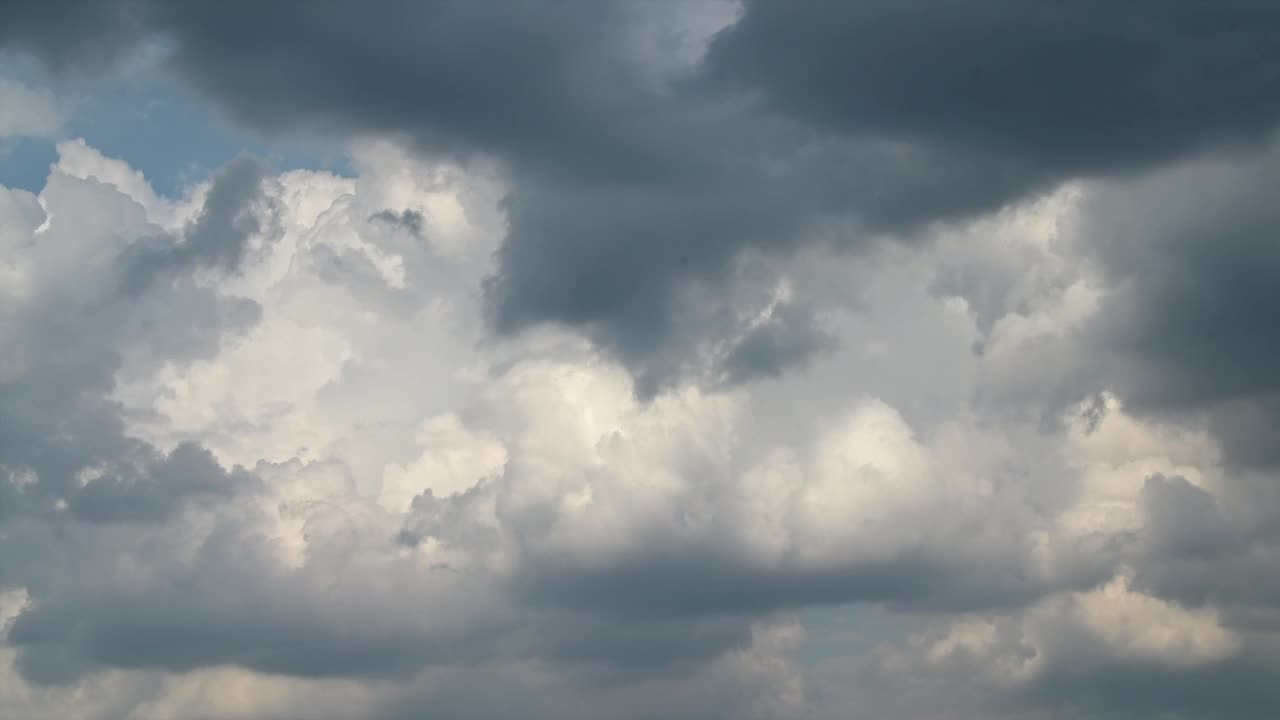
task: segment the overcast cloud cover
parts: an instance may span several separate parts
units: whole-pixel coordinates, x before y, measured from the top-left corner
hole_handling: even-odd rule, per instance
[[[0,164],[18,143],[48,143],[55,160],[37,186],[0,188],[0,717],[99,720],[591,719],[929,720],[1274,718],[1280,689],[1280,5],[1252,0],[852,0],[551,0],[215,3],[43,0],[0,7]],[[172,84],[214,124],[254,141],[215,170],[184,175],[176,193],[66,129],[94,126],[93,95],[138,77]],[[177,165],[209,156],[194,134],[147,131]],[[343,165],[283,163],[273,149],[300,144]]]

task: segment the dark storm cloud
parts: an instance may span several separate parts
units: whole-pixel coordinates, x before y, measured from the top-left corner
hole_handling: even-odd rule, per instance
[[[1075,658],[1056,665],[1020,694],[1018,700],[1042,708],[1046,706],[1068,713],[1070,717],[1125,718],[1169,718],[1173,720],[1255,720],[1272,717],[1280,696],[1274,662],[1268,657],[1245,657],[1192,668],[1180,668],[1114,660],[1095,655]]]
[[[1280,8],[1250,0],[1217,2],[1066,0],[1033,3],[999,0],[954,3],[931,0],[870,0],[865,2],[746,0],[741,20],[715,40],[707,60],[711,77],[757,92],[774,107],[852,134],[901,139],[946,147],[971,147],[1018,158],[1058,176],[1142,167],[1206,144],[1256,138],[1273,127],[1280,111],[1280,50]]]
[[[753,328],[736,343],[723,363],[730,382],[740,382],[755,377],[776,377],[789,368],[798,365],[821,350],[834,347],[836,340],[816,324],[814,317],[809,309],[787,304],[776,309],[766,321]]]
[[[816,184],[811,180],[784,187],[796,173],[751,146],[764,142],[790,153],[795,142],[770,125],[741,127],[735,107],[679,90],[651,56],[641,24],[672,4],[498,2],[397,3],[375,14],[350,6],[307,7],[305,24],[288,4],[276,5],[246,25],[239,9],[229,6],[158,10],[154,20],[178,39],[172,67],[201,92],[215,99],[238,121],[267,131],[302,128],[320,132],[385,132],[406,135],[429,152],[497,157],[508,167],[510,235],[499,258],[501,266],[487,289],[496,328],[507,333],[550,320],[582,329],[655,384],[671,379],[671,346],[682,333],[680,312],[668,298],[693,279],[716,281],[738,249],[753,245],[788,246],[815,201],[802,196]],[[822,165],[815,155],[802,162]]]
[[[1280,110],[1279,11],[1254,3],[1038,3],[991,0],[960,5],[928,2],[809,3],[747,2],[740,20],[717,36],[704,66],[678,69],[661,65],[662,18],[679,5],[563,2],[442,2],[382,4],[376,14],[354,5],[273,3],[246,16],[244,5],[156,3],[128,14],[175,41],[172,68],[241,123],[268,131],[383,132],[406,135],[431,152],[498,157],[510,168],[509,232],[488,290],[495,326],[506,333],[549,320],[577,327],[620,356],[650,386],[666,383],[693,351],[681,312],[670,299],[691,283],[722,285],[728,265],[746,247],[782,252],[821,237],[845,245],[862,243],[875,228],[901,229],[993,209],[1071,176],[1142,168],[1209,144],[1254,139],[1273,125]],[[772,358],[786,364],[803,361],[820,344],[802,343]],[[57,25],[33,20],[23,37],[59,37]],[[107,23],[102,32],[126,44],[135,34]],[[57,59],[55,46],[37,43],[31,47]],[[728,375],[746,378],[736,364]]]
[[[142,0],[51,0],[43,1],[6,3],[0,15],[0,49],[9,48],[36,54],[53,68],[60,71],[101,71],[123,57],[133,44],[143,39],[147,32],[143,14],[146,6]]]
[[[1004,558],[986,558],[970,565],[926,551],[909,551],[882,561],[866,561],[842,567],[815,569],[762,569],[705,553],[688,550],[684,556],[669,555],[629,558],[608,567],[593,569],[557,567],[555,562],[535,563],[520,577],[516,592],[534,605],[599,610],[632,621],[636,618],[672,616],[696,617],[716,613],[745,616],[782,609],[829,604],[882,603],[901,609],[934,612],[961,612],[1021,606],[1051,591],[1051,584],[1026,577],[1024,568],[1003,564]],[[1053,584],[1087,586],[1105,578],[1105,567],[1097,575],[1055,579]]]
[[[1254,140],[1276,123],[1280,11],[1253,2],[1112,4],[1099,2],[855,3],[747,2],[737,23],[717,35],[705,64],[683,66],[661,59],[679,39],[665,24],[680,4],[463,2],[381,4],[376,14],[354,5],[273,3],[247,14],[243,4],[151,4],[137,17],[175,43],[170,67],[239,122],[269,132],[398,133],[431,152],[497,157],[508,166],[510,231],[488,290],[495,326],[506,333],[549,320],[577,327],[620,356],[650,384],[667,382],[694,349],[683,338],[693,333],[670,298],[692,283],[722,286],[727,268],[745,247],[781,253],[818,239],[856,246],[880,229],[901,230],[997,208],[1069,177],[1141,169],[1205,146]],[[800,348],[775,359],[802,362]],[[114,28],[120,43],[134,36]]]
[[[241,263],[250,237],[261,229],[258,220],[250,211],[255,203],[263,202],[261,184],[268,168],[261,160],[247,156],[241,156],[231,161],[215,174],[201,213],[178,239],[160,237],[149,243],[139,242],[133,244],[121,259],[123,267],[122,289],[127,293],[138,293],[148,288],[156,276],[163,274],[174,275],[205,268],[234,271]]]
[[[497,653],[483,627],[426,633],[414,629],[408,617],[399,617],[396,624],[385,623],[386,606],[397,597],[371,599],[341,589],[343,613],[316,603],[308,594],[311,581],[322,579],[323,570],[303,569],[303,577],[274,570],[267,544],[229,522],[219,526],[213,538],[201,546],[197,560],[186,568],[175,566],[162,549],[149,548],[144,559],[152,569],[163,569],[163,583],[142,588],[116,587],[90,568],[75,568],[84,578],[59,578],[49,592],[39,593],[10,627],[5,641],[18,650],[17,668],[28,681],[44,685],[67,683],[106,667],[183,671],[231,663],[262,672],[307,677],[405,678],[415,670],[431,663],[465,663]],[[78,562],[95,561],[109,566],[117,557],[137,552],[107,537],[101,549],[84,548]],[[399,572],[421,573],[406,565]],[[487,588],[475,587],[470,592],[487,593]]]
[[[711,296],[708,307],[687,307],[687,283],[697,278],[721,288],[733,277],[728,261],[736,247],[784,242],[804,222],[794,206],[804,203],[799,184],[772,197],[762,197],[762,190],[733,180],[717,191],[700,192],[693,188],[636,185],[592,187],[543,183],[532,177],[512,191],[505,204],[512,229],[499,254],[500,269],[485,287],[497,328],[509,332],[552,319],[580,328],[628,362],[642,388],[655,389],[671,379],[692,349],[692,343],[721,328],[702,322],[723,299]]]
[[[257,484],[257,479],[239,467],[229,473],[223,469],[209,451],[193,443],[183,443],[167,455],[130,463],[112,472],[91,479],[69,497],[69,507],[76,516],[88,522],[104,523],[117,522],[160,522],[172,516],[184,501],[203,496],[225,498]]]
[[[1041,666],[1028,683],[1011,686],[990,686],[978,680],[989,659],[967,658],[924,681],[906,685],[888,705],[898,711],[888,716],[921,717],[920,708],[932,705],[940,710],[930,718],[1089,718],[1093,720],[1257,720],[1271,717],[1280,695],[1273,659],[1265,653],[1245,651],[1237,657],[1187,666],[1143,659],[1117,657],[1077,627],[1050,624],[1041,628],[1042,636],[1052,638],[1053,656],[1041,659]],[[1024,662],[1036,659],[1037,650],[1029,646],[1015,647],[1017,640],[1010,641],[1009,652]],[[898,677],[879,677],[874,680],[891,688]]]
[[[1273,199],[1280,182],[1280,148],[1273,142],[1260,153],[1191,162],[1136,182],[1109,184],[1092,193],[1076,230],[1115,288],[1092,327],[1094,348],[1109,359],[1108,379],[1131,410],[1160,415],[1205,415],[1232,463],[1244,466],[1272,466],[1279,458],[1275,430],[1280,414],[1280,376],[1274,360],[1280,350],[1280,329],[1274,320],[1280,312],[1280,210]]]
[[[743,557],[737,547],[741,539],[709,537],[693,542],[663,536],[648,537],[633,550],[589,565],[537,550],[536,542],[530,542],[511,589],[516,596],[531,607],[573,609],[614,617],[625,623],[677,617],[702,618],[720,615],[748,618],[789,608],[864,603],[878,604],[906,612],[934,613],[979,612],[1023,607],[1058,591],[1086,589],[1107,581],[1126,548],[1121,543],[1086,541],[1073,553],[1064,553],[1050,577],[1029,572],[1025,544],[1012,534],[997,547],[952,549],[963,544],[960,540],[922,540],[907,547],[877,550],[875,537],[851,542],[871,556],[809,563],[789,558],[779,563],[764,563]],[[981,522],[1017,524],[1014,518],[986,518]]]
[[[1144,536],[1154,553],[1165,556],[1210,556],[1220,554],[1232,545],[1232,530],[1220,512],[1212,495],[1179,476],[1169,477],[1155,475],[1146,479],[1141,495],[1146,517]]]
[[[656,90],[628,55],[626,3],[510,0],[494,3],[395,1],[380,5],[376,13],[355,5],[285,2],[254,9],[250,19],[243,4],[153,4],[149,22],[177,40],[172,67],[244,124],[272,131],[392,132],[408,134],[431,150],[465,154],[489,152],[554,174],[612,176],[615,165],[632,174],[646,165],[647,153],[662,149],[660,138],[645,130]]]
[[[1223,609],[1225,622],[1247,632],[1259,613],[1273,613],[1280,601],[1280,528],[1275,525],[1278,507],[1273,493],[1259,493],[1251,489],[1228,488],[1233,501],[1245,500],[1261,506],[1259,519],[1228,515],[1213,496],[1180,477],[1155,476],[1147,480],[1141,497],[1147,521],[1135,561],[1135,583],[1149,592],[1194,607],[1209,606]]]

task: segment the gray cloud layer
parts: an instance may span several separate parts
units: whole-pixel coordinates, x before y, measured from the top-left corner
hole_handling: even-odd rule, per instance
[[[278,676],[418,683],[377,710],[396,718],[436,706],[455,716],[591,717],[620,699],[628,716],[718,717],[745,688],[765,687],[740,709],[770,717],[827,717],[847,701],[895,717],[1263,718],[1275,698],[1280,557],[1278,254],[1280,11],[1263,2],[745,2],[732,7],[666,2],[459,2],[192,4],[123,0],[107,3],[15,3],[0,46],[37,55],[58,72],[92,75],[154,40],[166,44],[165,69],[235,122],[266,134],[394,138],[418,154],[472,169],[498,167],[505,227],[490,273],[472,288],[448,261],[434,209],[369,204],[367,186],[325,197],[316,178],[284,179],[242,156],[215,174],[188,222],[162,230],[132,198],[102,182],[55,171],[40,198],[12,192],[0,209],[34,228],[13,256],[32,265],[0,319],[0,589],[25,593],[3,636],[25,683],[72,686],[109,669],[195,674],[226,665]],[[379,458],[377,486],[342,462],[307,458],[311,434],[247,468],[220,460],[195,431],[166,446],[139,439],[117,392],[126,379],[184,372],[232,353],[265,319],[251,269],[290,289],[275,320],[297,362],[255,388],[264,395],[307,373],[309,353],[342,355],[313,394],[338,408],[398,361],[399,344],[352,350],[386,318],[416,329],[434,312],[461,326],[480,318],[507,341],[546,324],[569,327],[630,372],[618,383],[595,357],[557,365],[544,357],[441,366],[436,384],[465,386],[482,366],[489,384],[463,402],[406,411],[426,439]],[[783,614],[854,604],[883,608],[913,627],[903,649],[873,653],[817,706],[787,683],[793,662]],[[867,290],[886,301],[896,375],[873,377],[876,329],[843,286],[875,277],[823,275],[853,257],[908,285]],[[997,245],[1001,217],[1072,186],[1084,189],[1044,245]],[[348,337],[307,332],[304,309],[321,302],[321,314],[357,307]],[[368,499],[391,486],[392,468],[462,487],[410,486],[399,510]],[[914,282],[927,274],[933,296],[963,299],[960,311],[918,310]],[[961,316],[975,352],[960,357],[939,328]],[[782,383],[825,355],[837,360],[796,390]],[[271,424],[275,408],[237,418],[247,435]],[[415,392],[416,375],[385,392],[388,406]],[[385,420],[370,412],[335,431],[355,433]],[[984,236],[956,249],[945,241],[959,227]],[[484,295],[483,314],[458,310],[472,291]],[[848,397],[900,392],[894,407]],[[407,362],[455,351],[442,341]]]
[[[703,314],[690,318],[677,299],[690,282],[724,284],[729,263],[747,247],[782,253],[822,239],[844,246],[865,245],[878,228],[903,229],[1001,207],[1072,177],[1134,173],[1206,147],[1252,143],[1266,136],[1277,120],[1277,11],[1254,2],[1198,3],[1025,3],[991,0],[954,7],[928,3],[746,2],[739,19],[713,37],[706,60],[697,60],[698,38],[679,35],[674,4],[467,2],[387,3],[375,13],[354,6],[275,3],[246,17],[243,6],[124,2],[102,13],[108,21],[69,25],[51,20],[52,4],[24,5],[12,41],[62,65],[79,57],[65,49],[74,40],[95,58],[95,47],[127,47],[145,27],[174,41],[171,68],[240,122],[267,131],[402,133],[431,151],[497,157],[511,169],[510,232],[487,290],[497,328],[508,332],[551,320],[580,328],[627,361],[650,389],[682,373],[693,347],[689,338],[735,332]],[[727,371],[735,379],[770,373],[820,350],[801,324],[732,354]],[[761,342],[786,343],[763,354]]]
[[[550,320],[582,328],[660,386],[691,352],[680,325],[688,321],[669,299],[690,281],[723,283],[726,264],[746,247],[785,252],[820,239],[861,246],[877,228],[902,228],[993,209],[1074,176],[1136,172],[1203,147],[1254,142],[1273,128],[1280,105],[1275,99],[1276,11],[1253,3],[1127,5],[1087,2],[1035,6],[992,0],[955,8],[926,3],[745,3],[740,19],[714,37],[706,60],[672,61],[681,51],[696,58],[697,38],[682,37],[669,27],[672,3],[392,3],[373,13],[351,6],[301,7],[279,2],[245,17],[239,5],[126,4],[95,32],[54,24],[33,10],[20,37],[50,58],[68,61],[59,39],[73,36],[128,43],[139,23],[175,40],[171,67],[240,122],[268,131],[403,133],[433,151],[497,157],[511,168],[510,232],[489,290],[496,326],[507,332]],[[818,349],[799,332],[784,356],[798,359]],[[731,374],[749,376],[748,353],[739,355]],[[725,333],[713,325],[695,333]]]

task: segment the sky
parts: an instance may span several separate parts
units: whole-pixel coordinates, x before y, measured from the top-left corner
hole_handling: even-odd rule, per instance
[[[1252,0],[855,0],[389,0],[380,3],[15,0],[0,10],[0,716],[22,720],[591,720],[1227,720],[1272,718],[1280,693],[1280,5]]]

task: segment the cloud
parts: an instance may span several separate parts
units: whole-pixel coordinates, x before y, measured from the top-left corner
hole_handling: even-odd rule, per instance
[[[235,271],[240,265],[250,236],[261,230],[257,218],[249,212],[253,203],[259,199],[259,188],[264,175],[264,167],[259,160],[243,156],[228,163],[213,179],[200,213],[184,231],[182,239],[176,243],[171,237],[133,243],[121,258],[122,270],[121,291],[128,293],[142,293],[161,275],[204,269]]]
[[[122,0],[105,3],[86,2],[82,0],[61,0],[51,3],[24,3],[14,6],[8,22],[0,33],[0,46],[36,54],[46,63],[61,71],[78,71],[101,72],[115,62],[121,60],[135,42],[142,40],[147,30],[141,21],[145,3]]]
[[[559,693],[536,712],[589,715],[604,703],[668,692],[672,714],[713,716],[745,673],[766,693],[750,702],[754,712],[822,716],[845,691],[898,712],[925,713],[946,688],[965,687],[955,706],[979,716],[983,688],[1009,707],[1131,707],[1101,677],[1068,670],[1083,661],[1139,684],[1176,676],[1207,684],[1229,675],[1244,692],[1261,675],[1269,650],[1245,639],[1274,600],[1249,578],[1266,573],[1272,534],[1255,485],[1220,476],[1215,439],[1105,396],[1051,428],[972,405],[973,391],[1007,379],[988,374],[1048,338],[1072,338],[1093,315],[1062,313],[1069,288],[1098,278],[1061,262],[1079,247],[1058,230],[1078,202],[1036,204],[909,251],[877,254],[870,265],[837,253],[745,264],[731,308],[743,336],[818,306],[824,311],[798,320],[839,341],[802,371],[735,385],[684,385],[638,400],[628,369],[562,332],[496,341],[479,334],[479,286],[502,235],[501,184],[482,172],[421,163],[377,144],[357,150],[358,177],[271,171],[240,160],[182,199],[157,198],[131,171],[71,143],[48,184],[40,196],[9,190],[13,252],[4,329],[25,352],[7,355],[3,585],[23,595],[4,632],[18,687],[47,686],[50,699],[98,683],[121,692],[146,678],[168,678],[126,704],[166,718],[228,666],[262,698],[224,715],[257,718],[280,706],[319,718],[341,714],[297,695],[349,686],[388,718],[433,705],[500,713],[542,683]],[[869,665],[838,692],[824,686],[825,664],[757,650],[760,628],[812,607],[876,606],[914,626],[983,618],[910,671],[917,686],[892,702],[875,693],[891,686]],[[973,309],[948,297],[980,286],[937,282],[957,263],[969,273],[996,273],[1006,289]],[[182,259],[154,264],[152,282],[122,294],[120,281],[131,257]],[[391,206],[420,213],[426,242],[372,216]],[[995,249],[965,256],[960,241],[985,236]],[[999,247],[1021,247],[1027,264],[1001,265]],[[1003,679],[955,659],[979,652]],[[507,700],[480,701],[494,682]],[[943,371],[934,357],[966,358]],[[730,353],[744,341],[703,346]],[[104,310],[83,315],[89,298]]]
[[[1262,717],[1274,703],[1280,533],[1273,436],[1275,96],[1271,89],[1274,12],[1248,3],[1133,5],[983,1],[962,8],[882,2],[797,8],[785,3],[392,3],[379,8],[210,5],[192,8],[129,0],[92,8],[75,3],[17,7],[0,45],[44,57],[57,77],[92,77],[144,52],[229,120],[270,137],[309,136],[345,144],[352,172],[280,171],[244,155],[172,198],[157,194],[138,171],[80,141],[64,141],[40,193],[0,188],[0,703],[31,717],[510,717],[844,717],[1031,718]]]
[[[1246,3],[1117,11],[1096,3],[1066,4],[1031,13],[1015,2],[993,2],[935,13],[920,5],[823,6],[810,13],[775,2],[681,4],[491,5],[396,3],[375,14],[350,8],[310,8],[306,24],[286,7],[257,11],[249,22],[235,6],[177,10],[166,4],[132,3],[92,38],[122,48],[149,31],[171,41],[170,68],[239,123],[268,132],[405,136],[424,151],[498,160],[507,175],[509,231],[487,290],[493,327],[509,334],[548,322],[573,326],[619,357],[641,378],[641,392],[700,373],[696,336],[730,338],[736,329],[684,313],[689,287],[709,287],[713,297],[730,283],[732,265],[749,249],[785,255],[818,242],[864,248],[883,230],[904,231],[999,209],[1074,178],[1123,175],[1155,167],[1205,148],[1256,143],[1266,137],[1279,112],[1269,88],[1271,13]],[[28,10],[23,47],[51,56],[63,29]],[[805,362],[821,345],[803,341],[772,357],[788,366]],[[360,47],[335,66],[333,47]],[[725,369],[731,378],[746,378],[737,364]]]
[[[383,210],[373,214],[368,218],[372,221],[386,222],[395,225],[400,225],[414,235],[422,236],[423,216],[421,212],[409,209],[405,209],[398,213],[390,210]]]
[[[63,114],[51,92],[34,89],[23,83],[9,78],[0,77],[0,101],[7,109],[4,117],[0,122],[0,140],[26,136],[45,137],[55,134],[61,127],[64,121]]]
[[[6,354],[0,389],[5,408],[0,414],[0,467],[6,480],[0,487],[6,530],[0,548],[6,570],[0,577],[0,586],[25,588],[30,602],[41,607],[62,580],[54,574],[52,586],[37,580],[49,571],[41,565],[56,562],[57,552],[46,533],[61,525],[99,527],[108,536],[115,525],[149,526],[166,523],[193,504],[219,501],[256,487],[257,480],[241,468],[226,470],[198,443],[185,443],[165,452],[127,434],[123,408],[111,397],[115,376],[126,363],[141,367],[185,363],[215,354],[223,341],[244,332],[257,318],[258,305],[202,285],[183,267],[156,269],[165,282],[123,293],[121,260],[142,244],[176,239],[149,220],[145,208],[116,188],[92,178],[78,179],[55,170],[38,199],[20,190],[3,190],[12,207],[28,209],[10,218],[19,234],[12,241],[13,272],[5,287],[4,343],[16,351]],[[19,641],[29,620],[14,621],[9,641]],[[56,676],[60,669],[32,669],[33,678],[46,671]]]
[[[995,167],[1021,168],[1023,193],[1035,191],[1038,183],[1075,176],[1141,169],[1203,146],[1265,138],[1280,116],[1280,105],[1269,91],[1276,56],[1272,41],[1277,15],[1250,2],[1229,2],[1207,8],[1195,3],[1138,3],[1119,8],[1100,2],[1056,2],[1033,9],[1013,0],[985,0],[975,5],[944,7],[918,2],[824,3],[813,9],[774,0],[747,0],[739,21],[714,39],[706,66],[718,81],[754,90],[772,107],[856,135],[895,139],[948,149],[972,148]],[[992,181],[975,174],[975,182]]]
[[[1020,606],[1065,588],[1088,586],[1103,570],[1030,540],[1050,527],[1040,511],[1020,498],[1005,441],[946,413],[922,416],[923,433],[892,405],[854,392],[819,413],[802,398],[826,388],[801,377],[781,386],[809,418],[797,424],[754,414],[751,387],[681,388],[641,402],[627,369],[563,333],[477,345],[478,287],[501,233],[500,192],[487,178],[369,148],[355,179],[305,171],[275,174],[238,160],[182,199],[154,198],[135,175],[71,144],[83,179],[55,170],[40,197],[10,190],[15,220],[23,222],[6,333],[29,352],[6,359],[4,585],[26,594],[5,635],[22,683],[78,687],[108,673],[165,677],[231,665],[257,673],[301,678],[376,679],[413,689],[422,674],[533,662],[566,688],[591,667],[661,686],[682,666],[715,677],[724,667],[749,668],[752,628],[796,607],[861,601],[927,612]],[[877,292],[906,293],[921,304],[911,311],[948,317],[913,264],[885,263]],[[370,216],[408,196],[429,232],[426,243]],[[771,288],[744,324],[786,322],[795,297],[786,285]],[[839,348],[816,372],[815,383],[863,362],[858,347]],[[678,708],[718,708],[713,682],[690,685]],[[152,274],[148,283],[121,285],[140,257]],[[50,354],[40,343],[59,343],[66,365],[35,362]],[[962,333],[930,340],[964,350],[973,340]],[[79,311],[90,299],[104,308],[96,317]],[[798,277],[831,265],[789,267]],[[73,262],[82,272],[74,283],[63,272]],[[839,315],[823,332],[845,332]],[[236,307],[256,309],[232,323]]]
[[[1271,240],[1276,220],[1266,189],[1276,182],[1276,147],[1273,141],[1255,155],[1213,157],[1187,162],[1139,181],[1100,189],[1081,216],[1078,230],[1110,276],[1109,312],[1095,323],[1096,344],[1113,357],[1114,384],[1132,407],[1153,413],[1206,414],[1232,460],[1245,466],[1274,464],[1272,445],[1262,431],[1274,410],[1277,376],[1263,359],[1269,356],[1276,338],[1265,318],[1277,302],[1272,274],[1276,244]]]

